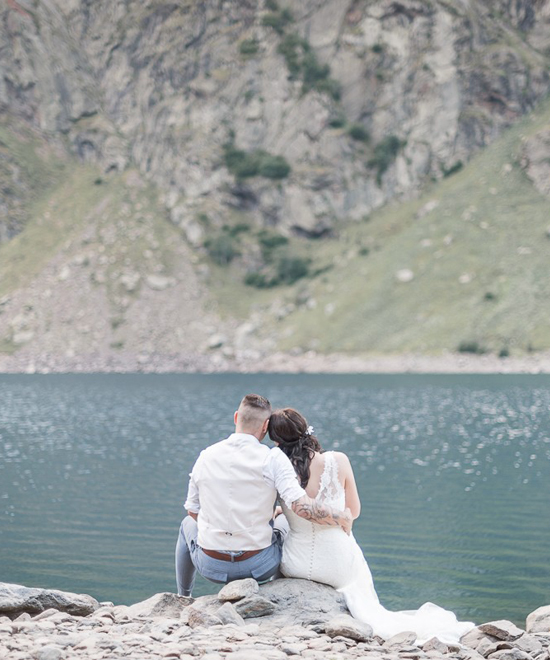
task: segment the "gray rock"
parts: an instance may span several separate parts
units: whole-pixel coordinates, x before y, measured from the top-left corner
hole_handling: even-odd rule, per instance
[[[246,579],[233,581],[225,585],[218,594],[218,599],[223,602],[230,601],[237,601],[247,597],[249,597],[259,593],[259,586],[256,580],[252,578],[248,578]]]
[[[240,625],[238,626],[245,625],[243,617],[238,613],[234,605],[230,602],[226,602],[217,610],[216,614],[224,625],[231,624]]]
[[[181,597],[169,592],[165,592],[156,594],[147,600],[135,604],[129,607],[125,610],[125,614],[130,618],[141,617],[160,617],[179,618],[183,609],[184,609],[194,602],[192,598]]]
[[[532,660],[530,655],[523,651],[514,648],[509,650],[501,650],[496,652],[489,656],[493,660]]]
[[[388,647],[401,646],[406,646],[414,644],[417,638],[417,634],[412,631],[404,631],[395,635],[390,638],[385,642],[384,646]]]
[[[273,623],[282,626],[293,626],[297,624],[306,624],[310,625],[318,623],[323,624],[342,613],[349,613],[345,604],[344,597],[332,588],[326,585],[301,579],[285,579],[275,580],[260,587],[260,594],[276,605],[276,612],[269,618]]]
[[[238,601],[235,607],[237,612],[244,618],[250,618],[267,616],[272,614],[275,610],[275,604],[262,596],[254,595]]]
[[[446,644],[441,641],[436,637],[433,637],[423,644],[422,649],[426,652],[431,651],[435,651],[439,653],[444,654],[448,653],[449,648]]]
[[[481,631],[479,627],[476,627],[468,632],[460,638],[460,643],[464,645],[477,650],[478,647],[482,641],[488,639],[493,643],[499,640],[493,636]]]
[[[513,648],[512,643],[510,642],[500,640],[496,642],[492,641],[486,638],[481,641],[477,647],[477,652],[485,657],[487,657],[500,650],[508,650]]]
[[[372,627],[365,623],[361,622],[346,614],[341,614],[329,621],[325,626],[325,632],[331,637],[341,636],[355,640],[360,642],[364,642],[372,638],[373,634]]]
[[[53,645],[47,645],[35,652],[34,657],[38,660],[61,660],[64,654],[63,649],[57,646]]]
[[[512,641],[520,637],[524,634],[525,631],[519,628],[509,621],[505,620],[500,620],[482,624],[477,628],[483,633],[488,634],[500,640],[507,641]]]
[[[532,633],[550,632],[550,605],[546,605],[538,608],[529,614],[526,620],[526,628],[527,632]]]
[[[512,643],[515,647],[532,655],[536,655],[541,652],[544,647],[540,640],[534,635],[526,633]]]
[[[204,609],[196,607],[195,605],[189,606],[187,611],[189,627],[196,628],[200,626],[207,627],[222,624],[221,619],[216,615]]]
[[[29,588],[21,585],[6,583],[0,583],[0,614],[4,614],[13,619],[24,612],[32,614],[37,614],[51,608],[81,616],[87,616],[100,607],[98,601],[89,595],[37,588]]]

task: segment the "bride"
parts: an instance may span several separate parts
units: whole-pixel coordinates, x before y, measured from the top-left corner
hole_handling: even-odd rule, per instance
[[[446,643],[456,643],[462,635],[476,625],[470,622],[459,622],[453,613],[428,601],[417,610],[393,612],[381,606],[375,590],[371,573],[360,548],[352,534],[348,536],[341,528],[318,525],[298,516],[283,503],[282,508],[291,529],[285,541],[280,569],[285,577],[303,578],[331,585],[344,595],[348,609],[355,618],[369,624],[376,635],[386,639],[402,631],[414,631],[417,636],[417,643],[423,643],[434,636]],[[350,508],[354,520],[360,515],[360,501],[350,461],[344,453],[332,451],[324,452],[304,417],[291,407],[273,412],[268,429],[270,438],[291,460],[301,484],[310,498],[339,509]]]

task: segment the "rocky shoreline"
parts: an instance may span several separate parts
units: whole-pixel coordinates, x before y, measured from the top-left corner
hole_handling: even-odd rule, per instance
[[[85,658],[94,660],[178,658],[185,660],[285,660],[290,657],[324,660],[360,659],[369,660],[548,660],[550,656],[550,605],[539,608],[528,616],[525,631],[509,621],[495,621],[479,625],[465,634],[457,644],[449,644],[434,638],[418,644],[415,633],[403,632],[386,641],[374,635],[371,627],[352,618],[347,611],[342,596],[330,587],[305,580],[283,579],[259,586],[252,578],[231,583],[222,588],[218,594],[195,599],[179,597],[170,593],[157,594],[145,601],[129,606],[99,603],[90,596],[0,583],[0,658],[14,660],[73,660]]]
[[[435,355],[408,354],[398,355],[367,355],[323,354],[312,351],[297,354],[275,353],[265,354],[253,351],[227,356],[219,350],[205,354],[140,354],[119,352],[79,355],[71,357],[42,353],[18,355],[0,355],[0,373],[40,374],[57,373],[327,373],[367,373],[396,374],[400,373],[453,374],[499,373],[508,374],[550,374],[550,352],[540,353],[518,357],[499,358],[495,355],[478,355],[454,353]]]

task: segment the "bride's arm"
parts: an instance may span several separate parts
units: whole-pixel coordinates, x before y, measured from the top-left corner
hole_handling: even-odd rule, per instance
[[[343,482],[345,493],[345,505],[351,512],[352,518],[355,519],[359,517],[361,509],[361,505],[353,470],[348,456],[344,453],[338,452],[337,456],[339,472],[343,478]]]

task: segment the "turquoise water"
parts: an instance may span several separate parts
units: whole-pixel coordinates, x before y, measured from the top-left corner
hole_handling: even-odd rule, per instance
[[[550,601],[550,378],[545,376],[219,375],[0,375],[0,580],[88,593],[102,600],[129,604],[160,591],[174,591],[173,552],[186,489],[187,475],[200,449],[232,432],[232,415],[242,395],[252,390],[267,395],[275,406],[293,405],[305,414],[326,449],[344,450],[352,460],[364,509],[353,530],[369,562],[382,603],[392,609],[416,608],[427,599],[454,610],[462,618],[484,621],[506,617],[522,625],[528,612]],[[217,590],[201,579],[196,594]]]

